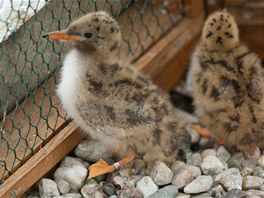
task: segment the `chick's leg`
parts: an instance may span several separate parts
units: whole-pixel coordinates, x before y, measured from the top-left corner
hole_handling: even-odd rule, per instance
[[[89,174],[88,179],[90,179],[104,174],[113,172],[114,171],[124,165],[130,162],[135,158],[135,154],[132,152],[131,152],[121,160],[117,162],[112,165],[107,164],[104,160],[101,159],[97,162],[89,167]]]

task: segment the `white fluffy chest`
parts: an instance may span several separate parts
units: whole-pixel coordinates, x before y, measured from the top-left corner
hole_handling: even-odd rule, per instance
[[[81,82],[80,81],[81,77],[85,74],[85,67],[82,67],[82,60],[80,56],[78,54],[76,50],[71,50],[67,55],[64,61],[62,71],[61,77],[61,81],[58,86],[57,92],[60,99],[63,107],[66,111],[67,114],[72,118],[84,129],[86,129],[86,125],[79,114],[79,113],[76,107],[77,97],[78,88]]]

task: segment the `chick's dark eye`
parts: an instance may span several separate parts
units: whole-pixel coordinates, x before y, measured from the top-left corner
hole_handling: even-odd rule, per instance
[[[84,36],[89,39],[90,38],[92,37],[92,33],[90,32],[86,32],[85,31]]]

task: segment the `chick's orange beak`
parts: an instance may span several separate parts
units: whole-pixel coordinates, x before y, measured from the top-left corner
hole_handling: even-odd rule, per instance
[[[80,37],[68,35],[66,31],[67,30],[62,30],[64,31],[56,31],[47,33],[41,37],[45,38],[48,37],[50,39],[59,40],[74,41],[82,41],[82,39]]]

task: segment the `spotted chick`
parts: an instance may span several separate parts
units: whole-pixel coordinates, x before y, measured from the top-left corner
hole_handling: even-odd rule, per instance
[[[245,45],[240,41],[238,28],[233,16],[225,11],[219,11],[210,15],[203,26],[202,36],[193,56],[191,73],[189,75],[189,82],[192,82],[192,89],[196,111],[202,125],[208,128],[212,135],[220,141],[235,146],[239,149],[244,151],[248,151],[259,146],[264,146],[264,123],[263,119],[264,115],[264,71],[261,63],[261,59]]]
[[[124,157],[127,153],[131,152],[143,155],[150,168],[156,159],[168,163],[173,162],[177,156],[177,152],[182,140],[185,124],[181,112],[174,108],[169,99],[168,94],[164,92],[159,88],[145,75],[129,64],[120,62],[119,52],[122,39],[121,30],[116,20],[103,11],[88,14],[71,23],[65,31],[47,33],[49,34],[45,35],[51,39],[60,39],[72,42],[72,48],[66,56],[63,64],[61,80],[58,87],[58,95],[67,114],[87,133],[93,138],[100,140],[111,152],[119,154]]]

